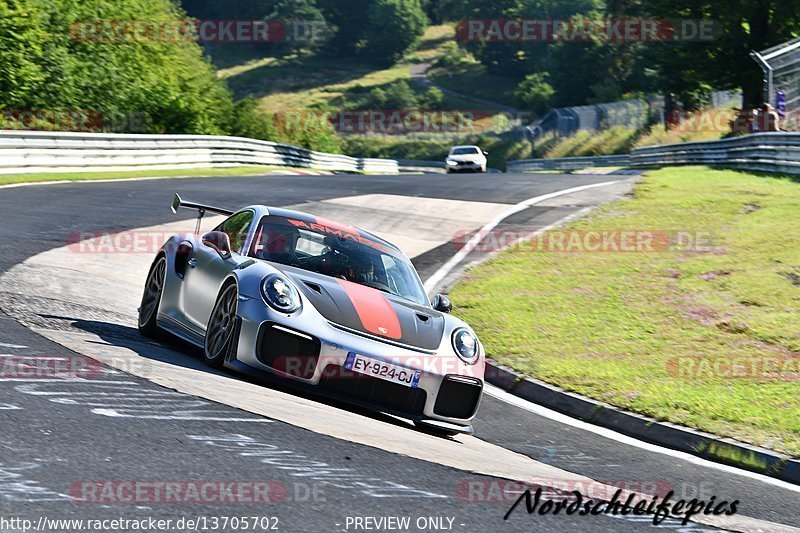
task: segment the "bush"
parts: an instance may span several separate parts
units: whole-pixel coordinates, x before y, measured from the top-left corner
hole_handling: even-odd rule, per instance
[[[274,117],[268,114],[261,112],[257,109],[257,100],[251,97],[249,97],[240,101],[235,105],[230,128],[231,134],[236,136],[273,141],[278,139],[278,132],[274,122]]]
[[[433,67],[439,69],[439,68],[448,71],[457,72],[468,66],[472,66],[476,64],[475,60],[472,60],[463,49],[456,46],[455,43],[448,43],[446,53],[440,57],[434,62]]]
[[[419,99],[420,106],[426,109],[433,110],[441,109],[444,103],[444,94],[438,87],[430,87]]]
[[[417,106],[417,98],[415,93],[407,81],[403,80],[399,80],[389,85],[385,91],[385,98],[384,109],[407,109]]]
[[[514,94],[515,101],[519,107],[530,110],[538,114],[542,114],[550,107],[550,103],[555,93],[554,89],[546,80],[547,76],[543,73],[534,73],[527,76],[519,85]]]
[[[399,80],[385,86],[372,88],[366,93],[366,97],[359,104],[366,109],[376,109],[393,110],[413,108],[418,105],[418,98],[414,91],[407,81],[403,80]],[[348,93],[355,94],[360,94],[363,92],[360,87],[355,90],[349,90]],[[431,98],[436,97],[432,93]]]
[[[317,151],[333,153],[341,153],[343,148],[342,140],[333,127],[327,120],[327,116],[323,113],[312,113],[303,113],[299,117],[279,114],[272,117],[276,132],[275,141],[287,144],[306,148]]]

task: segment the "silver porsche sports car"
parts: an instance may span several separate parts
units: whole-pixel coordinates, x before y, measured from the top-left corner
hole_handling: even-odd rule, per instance
[[[173,235],[159,251],[148,275],[139,314],[139,330],[150,337],[166,331],[203,348],[205,362],[213,367],[224,367],[254,375],[276,376],[313,386],[316,391],[376,410],[402,416],[430,430],[445,434],[470,433],[483,391],[484,349],[469,325],[450,315],[451,305],[447,297],[439,295],[429,302],[413,264],[396,246],[366,231],[299,212],[256,205],[234,211],[183,201],[177,194],[171,207],[175,213],[180,208],[196,209],[199,214],[196,233]],[[212,231],[199,236],[200,222],[206,211],[226,215],[227,219]]]

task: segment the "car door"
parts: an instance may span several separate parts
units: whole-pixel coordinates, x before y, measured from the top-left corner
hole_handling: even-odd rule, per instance
[[[202,243],[201,237],[192,253],[184,280],[183,306],[188,325],[198,333],[204,333],[222,283],[227,276],[243,259],[244,247],[254,219],[254,213],[251,209],[232,215],[213,230],[228,234],[231,245],[231,257],[224,260],[215,249]]]

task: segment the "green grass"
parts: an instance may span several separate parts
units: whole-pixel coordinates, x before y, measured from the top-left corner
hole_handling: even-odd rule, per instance
[[[250,48],[213,48],[214,63],[219,67],[218,75],[226,80],[237,98],[251,96],[258,100],[259,109],[269,114],[290,111],[373,110],[382,108],[374,100],[374,89],[390,92],[391,87],[401,81],[407,81],[417,103],[397,104],[396,110],[407,106],[439,111],[478,110],[489,112],[474,120],[471,130],[454,134],[433,131],[421,134],[381,136],[342,135],[346,153],[359,156],[416,159],[443,159],[451,145],[478,142],[490,151],[490,166],[504,169],[506,159],[530,156],[530,144],[496,138],[484,133],[500,130],[507,120],[498,107],[471,98],[487,96],[488,92],[464,96],[443,94],[440,101],[432,105],[422,84],[413,83],[410,69],[423,62],[435,63],[453,55],[456,46],[454,26],[447,24],[428,27],[415,48],[394,66],[376,70],[374,66],[351,59],[336,59],[305,53],[280,58],[260,57]],[[481,82],[476,79],[474,84],[477,89],[489,82],[484,75]],[[388,109],[396,109],[394,103]]]
[[[446,25],[428,27],[414,51],[401,61],[388,68],[376,70],[374,66],[350,59],[336,59],[306,54],[280,58],[244,56],[238,65],[228,58],[222,63],[226,67],[218,71],[219,75],[227,80],[237,98],[252,96],[258,99],[262,110],[270,113],[311,108],[316,109],[350,109],[357,106],[360,92],[379,87],[384,87],[394,82],[410,79],[409,68],[414,64],[425,61],[433,61],[445,55],[454,36],[453,27]],[[447,97],[445,109],[475,109],[477,104],[467,99]]]
[[[583,130],[577,132],[571,136],[548,143],[541,141],[546,151],[543,157],[552,158],[606,155],[627,153],[632,146],[637,136],[637,131],[633,128],[621,126],[616,126],[596,133]]]
[[[656,124],[643,134],[636,139],[633,147],[638,147],[665,144],[669,144],[685,142],[706,141],[721,139],[728,131],[715,131],[711,129],[707,130],[691,131],[691,128],[678,128],[667,132],[661,124]],[[732,112],[730,117],[733,118]]]
[[[521,80],[510,77],[487,73],[484,67],[476,60],[470,58],[461,61],[454,65],[436,66],[429,71],[429,75],[435,82],[443,87],[459,93],[483,99],[513,107],[517,105],[514,96],[517,86]]]
[[[671,251],[643,253],[533,252],[517,247],[470,271],[451,294],[457,313],[473,325],[486,346],[488,355],[525,373],[557,385],[636,412],[800,456],[800,380],[703,374],[695,379],[669,371],[672,358],[688,356],[707,362],[722,358],[728,366],[769,357],[800,367],[800,225],[796,224],[800,206],[800,183],[795,179],[697,167],[651,171],[636,188],[634,197],[597,208],[588,218],[570,224],[571,229],[709,231],[713,245],[709,252]]]
[[[284,167],[250,166],[242,166],[227,168],[205,168],[158,170],[154,169],[127,171],[107,171],[63,173],[37,173],[0,175],[0,185],[5,185],[23,183],[33,183],[59,181],[82,181],[155,177],[206,177],[260,174],[276,170],[283,170]]]

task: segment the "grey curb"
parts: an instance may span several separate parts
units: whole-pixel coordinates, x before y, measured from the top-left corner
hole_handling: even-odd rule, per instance
[[[800,484],[800,461],[774,451],[749,445],[728,439],[628,412],[574,393],[563,391],[551,385],[525,376],[492,360],[487,360],[485,379],[488,383],[516,396],[564,414],[638,439],[649,443],[684,452],[712,461],[756,472],[788,482]]]

